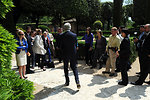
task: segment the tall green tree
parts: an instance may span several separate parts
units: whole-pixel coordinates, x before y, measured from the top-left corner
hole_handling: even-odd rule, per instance
[[[125,0],[113,0],[114,4],[113,11],[113,26],[118,27],[119,27],[121,23],[122,13],[122,9],[123,1]]]
[[[113,3],[111,2],[106,2],[102,4],[101,7],[101,16],[103,20],[103,24],[107,23],[107,30],[111,29],[110,28],[110,25],[112,20],[112,16],[113,8]]]

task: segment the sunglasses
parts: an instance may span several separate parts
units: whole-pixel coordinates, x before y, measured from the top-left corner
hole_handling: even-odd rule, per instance
[[[18,35],[23,36],[25,34],[20,34]]]

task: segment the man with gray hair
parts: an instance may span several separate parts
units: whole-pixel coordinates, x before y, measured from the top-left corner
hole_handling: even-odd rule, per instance
[[[65,23],[64,26],[65,33],[64,31],[63,35],[62,33],[60,37],[61,41],[60,39],[61,42],[60,47],[62,50],[63,58],[64,66],[64,70],[66,81],[65,86],[69,86],[69,81],[70,83],[68,73],[68,64],[70,61],[70,66],[73,71],[75,77],[76,85],[77,83],[77,87],[79,90],[81,86],[80,85],[79,81],[78,72],[76,64],[77,60],[76,62],[76,57],[77,49],[76,51],[77,39],[77,35],[73,33],[69,30],[71,30],[71,24],[69,23]]]

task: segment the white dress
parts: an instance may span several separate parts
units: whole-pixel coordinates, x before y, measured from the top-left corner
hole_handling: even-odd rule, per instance
[[[21,50],[19,54],[16,54],[17,67],[18,66],[22,66],[27,65],[27,55],[25,51],[24,49],[22,52]],[[21,40],[21,44],[24,44],[22,42]]]

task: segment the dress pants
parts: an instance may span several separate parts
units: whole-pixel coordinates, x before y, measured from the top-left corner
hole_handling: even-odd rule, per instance
[[[42,67],[40,68],[43,69],[45,60],[45,55],[38,54],[36,55],[38,63],[38,67]],[[42,59],[42,60],[41,61],[41,59]]]
[[[90,47],[90,44],[86,43],[85,46],[85,51],[86,55],[85,56],[86,64],[89,64],[89,60],[91,65],[92,63],[92,51],[89,51]]]
[[[143,84],[148,75],[148,74],[150,71],[150,57],[141,57],[142,62],[141,63],[141,70],[142,68],[141,73],[139,79],[135,82],[138,84]]]
[[[128,64],[129,60],[127,59],[120,58],[119,64],[120,66],[121,73],[122,81],[124,84],[128,84],[128,73],[127,72],[128,68]]]
[[[29,72],[30,70],[30,60],[31,56],[27,56],[27,61],[26,72]]]
[[[35,66],[35,62],[36,64],[35,59],[35,53],[33,52],[31,53],[32,63],[32,68],[36,67]]]
[[[76,84],[79,84],[78,69],[77,71],[76,60],[76,58],[74,57],[70,57],[68,56],[63,58],[64,64],[64,70],[66,81],[66,83],[69,83],[68,68],[68,64],[70,61],[70,66],[73,71],[75,78]]]
[[[60,63],[62,60],[62,51],[63,50],[60,49],[56,50],[57,57]]]
[[[101,51],[103,50],[96,48],[98,49],[95,49],[93,61],[92,67],[97,67],[97,61],[102,55],[103,53],[104,55],[104,51]]]
[[[109,52],[109,56],[106,62],[106,71],[109,72],[110,72],[110,67],[112,67],[111,73],[115,73],[116,65],[116,59],[117,57],[116,52],[115,52],[110,49],[107,51]]]

